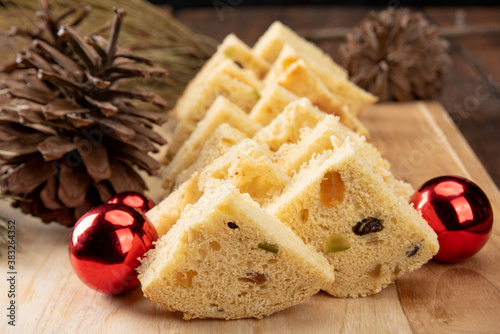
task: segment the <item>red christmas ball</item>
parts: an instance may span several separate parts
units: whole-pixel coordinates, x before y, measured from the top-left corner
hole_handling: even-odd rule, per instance
[[[155,203],[148,197],[141,193],[131,191],[127,191],[117,194],[107,201],[107,203],[113,203],[111,204],[121,203],[132,207],[137,209],[142,212],[145,213],[154,207]]]
[[[410,200],[414,207],[421,212],[424,218],[434,230],[438,236],[440,248],[434,259],[443,262],[455,262],[467,259],[477,253],[486,243],[492,231],[493,217],[492,207],[485,193],[474,183],[464,178],[455,176],[442,176],[430,180],[423,184],[415,193]]]
[[[77,276],[88,286],[100,292],[111,294],[124,294],[140,286],[135,269],[141,262],[137,259],[142,256],[153,246],[153,242],[158,238],[155,228],[142,212],[124,204],[104,204],[90,210],[83,216],[79,220],[74,227],[70,238],[69,251],[71,263]]]

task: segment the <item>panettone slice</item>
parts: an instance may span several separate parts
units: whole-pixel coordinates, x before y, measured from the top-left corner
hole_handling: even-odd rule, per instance
[[[205,143],[213,134],[216,128],[220,125],[226,123],[250,136],[254,135],[261,127],[258,123],[252,121],[246,113],[234,104],[220,95],[207,112],[205,116],[196,126],[194,130],[179,149],[177,153],[162,172],[163,186],[166,189],[170,189],[178,173],[189,167],[193,163],[195,162]]]
[[[309,62],[306,58],[302,57],[300,52],[299,52],[289,44],[285,44],[279,56],[272,66],[265,78],[264,83],[269,84],[273,82],[279,77],[281,73],[285,72],[289,66],[301,58],[307,65],[337,99],[340,104],[347,106],[350,113],[357,115],[366,107],[376,102],[377,98],[370,93],[364,90],[345,78],[331,72],[326,68],[320,64],[315,62]]]
[[[253,48],[253,53],[257,56],[271,63],[274,63],[278,57],[284,45],[288,44],[294,47],[300,54],[302,58],[307,59],[308,62],[318,64],[325,68],[330,73],[335,73],[336,77],[347,78],[348,76],[347,71],[332,60],[330,56],[325,53],[318,47],[312,43],[307,41],[292,30],[278,21],[275,21],[259,39]]]
[[[349,136],[354,149],[358,154],[364,157],[372,168],[374,172],[380,174],[389,187],[393,189],[396,194],[408,200],[414,192],[413,188],[409,183],[396,179],[390,171],[390,164],[372,144],[366,141],[364,137],[357,134],[339,122],[337,117],[331,115],[327,115],[312,129],[303,132],[301,140],[296,143],[285,144],[273,155],[272,159],[290,176],[292,176],[315,155],[320,154],[327,150],[334,150],[340,147],[345,139]]]
[[[275,217],[268,214],[247,195],[242,195],[232,184],[224,183],[206,192],[196,204],[188,207],[172,230],[158,241],[155,248],[149,251],[138,270],[143,293],[153,301],[173,311],[183,311],[184,319],[203,318],[237,319],[251,317],[260,318],[302,302],[323,288],[331,285],[335,274],[325,258],[301,240]]]
[[[183,118],[184,112],[191,103],[190,99],[194,97],[199,86],[203,86],[205,82],[221,62],[228,60],[232,60],[234,64],[244,69],[249,70],[260,80],[266,75],[270,67],[269,63],[261,58],[254,55],[249,47],[237,37],[233,34],[229,34],[218,47],[216,51],[194,78],[190,82],[186,88],[184,94],[178,100],[176,108],[176,113],[179,118]]]
[[[272,151],[276,153],[283,144],[295,143],[299,141],[303,132],[308,128],[314,128],[320,120],[321,120],[328,114],[326,114],[317,108],[313,108],[311,102],[306,98],[301,98],[288,104],[280,114],[266,126],[260,130],[254,135],[253,139],[259,142],[267,144]]]
[[[326,113],[335,115],[340,118],[340,122],[356,132],[369,138],[369,133],[365,126],[359,121],[355,115],[349,112],[348,106],[342,103],[336,94],[332,93],[328,88],[306,63],[302,58],[293,63],[276,79],[277,83],[298,96],[307,97],[313,104]]]
[[[283,111],[288,104],[300,98],[275,82],[266,86],[260,93],[260,98],[249,114],[250,118],[264,126],[267,125]]]
[[[187,168],[178,173],[175,178],[175,184],[170,188],[175,189],[191,177],[195,172],[199,172],[213,161],[222,156],[233,147],[233,146],[249,137],[247,134],[233,127],[226,123],[219,125],[213,134],[203,145],[203,147],[195,161]]]
[[[332,295],[338,297],[349,297],[366,296],[380,291],[398,277],[405,273],[419,268],[436,254],[439,248],[436,234],[421,216],[406,200],[394,194],[393,190],[387,185],[380,174],[374,172],[372,167],[353,147],[348,138],[341,147],[334,151],[327,151],[311,160],[293,179],[276,200],[266,207],[267,212],[277,217],[307,243],[325,255],[336,272],[336,281],[325,290]]]
[[[259,204],[264,204],[269,202],[280,194],[283,188],[289,183],[290,179],[277,164],[273,163],[270,157],[271,153],[267,146],[250,139],[246,139],[231,147],[223,156],[216,159],[200,172],[196,172],[186,181],[146,214],[157,230],[159,236],[165,234],[176,223],[185,207],[189,204],[194,204],[214,181],[227,181],[235,185],[241,192],[250,194]]]
[[[223,96],[248,114],[260,98],[258,89],[248,83],[253,82],[259,83],[249,72],[239,68],[231,61],[226,59],[220,63],[202,82],[197,85],[189,86],[182,95],[182,101],[177,103],[174,109],[179,121],[176,127],[165,158],[163,162],[168,164],[195,128],[197,123],[202,120],[210,107],[219,96]]]
[[[274,198],[280,195],[281,192],[290,181],[290,179],[278,165],[272,162],[271,157],[271,153],[267,146],[250,139],[245,139],[234,146],[223,156],[215,160],[201,171],[199,177],[199,182],[200,188],[205,190],[211,183],[211,180],[228,180],[238,188],[240,192],[249,194],[255,201],[262,205],[266,204]]]

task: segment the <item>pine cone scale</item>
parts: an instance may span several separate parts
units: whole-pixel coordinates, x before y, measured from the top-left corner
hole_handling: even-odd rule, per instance
[[[10,142],[16,139],[25,134],[24,132],[16,130],[11,124],[7,123],[0,123],[0,140],[4,145],[4,142]]]
[[[80,115],[71,113],[73,114],[66,114],[65,116],[71,124],[73,127],[78,128],[91,127],[89,126],[94,125],[97,123],[95,119],[91,117],[88,117],[84,118]]]
[[[117,193],[129,190],[134,191],[140,191],[147,188],[141,177],[136,174],[133,169],[127,168],[125,167],[126,165],[117,161],[111,161],[112,174],[109,181]]]
[[[46,120],[56,120],[61,118],[68,114],[72,113],[77,114],[85,114],[90,112],[90,109],[80,107],[71,101],[63,99],[55,99],[46,105],[42,107],[43,115]]]
[[[14,82],[10,80],[5,84],[8,88],[8,94],[11,96],[16,98],[29,100],[37,103],[44,104],[49,103],[54,96],[48,95],[44,92],[34,88],[28,87],[19,82]]]
[[[39,142],[45,139],[47,135],[40,133],[34,133],[32,134],[28,134],[21,137],[16,138],[16,140],[9,141],[5,142],[0,142],[0,151],[8,152],[13,155],[24,155],[33,153],[37,152],[37,146]]]
[[[84,168],[81,161],[75,161],[71,163],[76,167],[70,166],[68,162],[64,160],[60,168],[59,177],[59,186],[57,192],[58,197],[65,206],[69,208],[74,208],[82,205],[85,201],[87,192],[89,185],[89,177]]]
[[[8,186],[8,193],[21,194],[29,194],[51,177],[57,174],[57,171],[55,167],[48,163],[44,163],[42,158],[33,159],[17,167],[9,173],[7,182]]]
[[[63,209],[64,206],[58,198],[57,195],[58,184],[58,180],[56,176],[53,176],[48,179],[40,193],[40,198],[46,208],[50,210],[56,210]]]
[[[53,68],[51,64],[42,57],[37,54],[36,52],[32,52],[28,50],[23,53],[17,55],[17,57],[16,62],[21,63],[22,63],[29,66],[30,67],[34,67],[42,69],[46,71],[51,72],[53,71]]]
[[[109,178],[108,180],[99,182],[98,183],[94,182],[93,181],[93,186],[97,191],[100,198],[101,202],[105,202],[106,201],[113,196],[113,192],[110,188],[111,186],[109,182],[108,183]],[[112,176],[113,171],[113,169],[111,174]]]
[[[105,126],[122,141],[126,141],[130,140],[134,138],[136,134],[133,130],[129,128],[120,122],[112,118],[104,118],[100,120],[100,124],[104,125]]]
[[[88,96],[85,96],[85,100],[91,104],[93,106],[99,109],[102,114],[107,117],[108,117],[112,116],[118,112],[118,107],[117,107],[113,104],[111,102],[103,101],[98,101],[93,99]]]
[[[97,60],[98,56],[94,49],[88,44],[84,41],[83,36],[70,26],[64,25],[60,27],[60,28],[57,34],[62,40],[70,44],[74,51],[77,53],[81,60],[85,63],[91,74],[95,74],[97,67]]]
[[[96,182],[108,179],[111,175],[111,168],[110,168],[107,150],[102,146],[93,144],[91,141],[77,137],[75,137],[75,145],[79,154],[80,155],[87,170],[88,175]]]
[[[49,55],[55,63],[59,64],[61,67],[66,69],[68,73],[76,79],[80,79],[81,74],[81,70],[77,63],[70,58],[66,56],[55,48],[51,46],[47,43],[41,40],[35,39],[34,41],[34,45],[37,46]]]

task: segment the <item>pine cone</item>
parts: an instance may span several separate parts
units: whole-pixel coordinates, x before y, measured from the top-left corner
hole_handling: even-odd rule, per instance
[[[56,221],[64,225],[71,226],[89,209],[106,201],[114,194],[129,190],[143,192],[146,188],[145,183],[136,171],[137,166],[153,175],[161,165],[147,154],[158,151],[157,145],[162,145],[167,142],[153,130],[153,125],[163,123],[166,119],[163,114],[139,109],[130,102],[134,99],[154,104],[162,108],[166,106],[166,102],[155,94],[121,90],[116,88],[118,80],[135,77],[165,76],[166,70],[139,68],[137,64],[152,65],[151,61],[130,54],[116,46],[121,25],[125,12],[119,9],[115,11],[109,40],[96,35],[85,36],[74,27],[90,12],[88,7],[77,6],[57,17],[53,15],[46,0],[41,0],[43,24],[34,32],[13,28],[10,34],[32,38],[32,46],[17,54],[16,62],[3,67],[2,71],[10,76],[2,83],[0,101],[0,191],[15,198],[13,205],[21,208],[23,212],[38,216],[45,222]],[[60,23],[69,17],[73,17],[73,21],[67,24]]]
[[[344,59],[344,65],[348,70],[352,81],[363,88],[380,97],[381,100],[394,100],[405,101],[417,99],[433,99],[442,88],[445,71],[451,61],[447,53],[448,49],[447,41],[439,37],[437,29],[426,20],[421,13],[412,13],[407,9],[397,10],[390,8],[379,13],[372,12],[355,27],[346,37],[346,43],[341,46]]]

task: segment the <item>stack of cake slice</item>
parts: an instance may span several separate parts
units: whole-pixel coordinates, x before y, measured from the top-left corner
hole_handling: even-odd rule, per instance
[[[196,318],[213,318],[234,319],[252,316],[259,318],[299,303],[334,282],[334,275],[327,261],[311,247],[304,244],[302,240],[276,218],[262,210],[248,195],[243,195],[230,183],[223,183],[206,192],[195,204],[186,208],[178,222],[156,245],[155,251],[149,252],[140,269],[140,277],[144,293],[154,301],[172,310],[182,310],[185,319]]]
[[[428,225],[407,201],[414,189],[391,174],[389,164],[369,141],[369,133],[357,117],[365,107],[375,102],[376,98],[347,80],[347,73],[319,49],[276,21],[251,49],[232,34],[227,37],[214,55],[188,86],[174,109],[179,121],[164,161],[163,180],[167,197],[147,214],[161,237],[155,248],[148,253],[138,271],[144,293],[156,302],[172,310],[183,311],[185,318],[208,317],[229,319],[264,316],[298,303],[321,289],[336,297],[366,296],[378,292],[402,274],[419,268],[438,251],[437,237]]]

